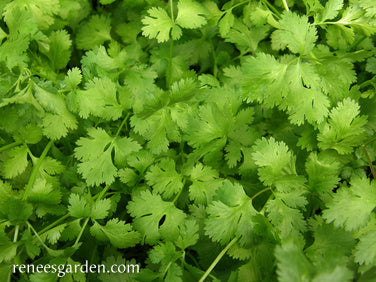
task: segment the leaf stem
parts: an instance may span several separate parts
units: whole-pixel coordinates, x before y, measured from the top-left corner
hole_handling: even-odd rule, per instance
[[[11,143],[2,147],[0,147],[0,153],[4,151],[8,150],[12,148],[22,144],[22,142],[18,141]]]
[[[176,196],[173,201],[174,204],[180,196],[184,188],[186,180],[186,178],[183,178],[183,184],[182,188]]]
[[[169,89],[171,85],[172,67],[173,48],[173,40],[174,39],[170,38],[170,45],[169,56],[168,67],[166,77],[166,88]],[[175,23],[173,8],[173,0],[169,0],[170,10],[171,18],[175,25]]]
[[[20,226],[18,225],[16,225],[14,234],[13,241],[14,243],[17,242],[18,238],[19,230]]]
[[[225,254],[232,246],[232,245],[236,243],[238,239],[236,236],[234,239],[230,241],[224,249],[220,252],[216,258],[209,267],[204,274],[200,279],[199,282],[203,282],[214,268],[222,258]]]
[[[76,248],[83,233],[90,219],[89,217],[87,218],[86,218],[84,223],[73,246],[73,248]]]
[[[362,145],[362,146],[366,146],[371,143],[375,141],[376,141],[376,137],[367,142]]]
[[[288,12],[291,10],[289,8],[286,0],[283,0],[283,4],[286,11]]]
[[[95,200],[96,202],[102,199],[105,194],[109,189],[110,186],[108,185],[104,187],[100,193],[96,195],[96,199]]]
[[[373,166],[367,150],[365,146],[366,145],[362,145],[362,147],[364,151],[370,167],[372,174],[374,179],[376,180],[376,174],[375,170]]]
[[[266,0],[262,0],[262,1],[268,8],[270,10],[276,14],[278,18],[281,18],[281,15],[277,9],[271,4]]]
[[[28,182],[25,188],[24,194],[23,196],[23,200],[26,200],[29,192],[34,183],[36,179],[37,174],[42,163],[51,147],[53,143],[53,140],[50,140],[44,149],[38,161],[35,166],[34,166],[32,171]]]
[[[39,231],[40,234],[42,234],[46,232],[63,221],[71,215],[67,214],[63,216],[58,219],[46,227]]]
[[[271,188],[269,187],[266,188],[261,190],[254,195],[253,195],[251,199],[252,201],[257,197],[263,193],[269,190],[271,190]]]
[[[120,125],[115,135],[114,139],[119,136],[119,135],[121,131],[124,126],[124,125],[128,119],[130,115],[129,111],[127,114]]]
[[[46,245],[40,237],[38,233],[28,221],[26,221],[26,223],[31,230],[32,230],[36,237],[44,248],[47,250],[49,250],[48,246]]]

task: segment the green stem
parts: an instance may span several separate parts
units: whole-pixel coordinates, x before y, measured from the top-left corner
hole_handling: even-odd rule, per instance
[[[364,151],[370,167],[372,174],[375,180],[376,180],[376,173],[373,166],[370,158],[366,148],[363,144],[362,147]]]
[[[252,201],[257,197],[263,193],[269,190],[271,190],[271,188],[269,187],[264,189],[263,189],[258,192],[254,195],[253,195],[251,199]]]
[[[376,141],[376,138],[374,138],[369,141],[363,144],[362,146],[366,146],[371,143],[375,141]]]
[[[173,48],[173,40],[174,39],[170,38],[170,46],[169,55],[168,68],[166,76],[166,88],[169,89],[171,85],[172,67]],[[175,24],[174,14],[173,9],[173,0],[170,0],[169,2],[170,6],[170,10],[171,18]]]
[[[101,192],[95,196],[96,198],[95,200],[96,202],[102,199],[105,194],[109,189],[110,186],[108,185],[104,188],[103,188]]]
[[[286,11],[288,12],[289,10],[289,8],[286,0],[283,0],[283,4]]]
[[[12,148],[22,144],[22,142],[18,141],[11,143],[2,147],[0,147],[0,153],[4,151],[8,150]]]
[[[368,80],[360,84],[359,86],[361,89],[373,84],[374,83],[373,79],[369,80]]]
[[[47,250],[49,250],[49,248],[47,246],[40,237],[36,230],[33,227],[27,220],[26,223],[31,230],[32,230],[36,237],[43,247]]]
[[[276,14],[278,18],[281,18],[281,15],[277,9],[271,4],[266,0],[262,0],[262,1],[267,7],[267,8]]]
[[[233,6],[227,10],[226,9],[226,13],[228,11],[230,11],[235,8],[242,5],[251,2],[249,1],[245,1],[241,2]]]
[[[88,218],[90,217],[86,218],[84,223],[76,240],[73,246],[73,248],[76,248],[83,233],[85,229],[87,224],[88,224],[90,218]]]
[[[129,111],[128,113],[125,118],[124,118],[117,131],[115,135],[114,139],[119,136],[119,135],[121,131],[128,119],[130,115]]]
[[[41,234],[45,233],[46,232],[63,221],[71,215],[67,214],[66,214],[55,221],[40,231],[38,232]]]
[[[236,236],[234,239],[229,242],[227,246],[223,249],[212,263],[201,278],[200,278],[199,282],[203,282],[208,276],[214,268],[222,258],[225,254],[232,246],[232,245],[236,243],[238,239]]]
[[[14,234],[13,241],[14,243],[17,242],[18,239],[19,229],[20,226],[18,225],[16,225]]]
[[[42,163],[51,147],[53,143],[53,142],[51,139],[44,149],[36,165],[34,166],[32,171],[28,182],[25,188],[24,194],[23,196],[23,200],[26,200],[29,192],[34,183],[36,179],[36,177],[39,171],[39,169]]]
[[[180,196],[184,188],[186,180],[187,179],[183,178],[183,184],[182,188],[179,192],[175,197],[173,201],[174,204]]]

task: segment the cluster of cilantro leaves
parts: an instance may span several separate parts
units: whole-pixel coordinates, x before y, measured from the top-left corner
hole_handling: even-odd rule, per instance
[[[376,2],[372,0],[234,0],[230,1],[212,0],[98,0],[3,0],[0,4],[0,281],[200,281],[373,281],[376,276],[376,174],[372,164],[376,156],[376,61],[375,56]],[[87,260],[91,264],[140,264],[139,274],[68,273],[60,279],[55,273],[12,273],[14,264],[78,264]]]

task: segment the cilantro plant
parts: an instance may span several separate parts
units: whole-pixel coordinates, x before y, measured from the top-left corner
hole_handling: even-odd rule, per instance
[[[376,274],[376,173],[373,166],[376,158],[376,61],[375,56],[376,2],[369,0],[246,0],[219,1],[215,0],[124,1],[120,0],[3,0],[0,4],[0,281],[242,281],[374,281]],[[140,273],[67,273],[60,279],[56,273],[13,273],[13,265],[30,264],[79,264],[87,260],[91,264],[140,264]]]

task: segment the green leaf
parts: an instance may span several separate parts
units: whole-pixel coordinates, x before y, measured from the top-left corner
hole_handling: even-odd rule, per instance
[[[45,53],[48,58],[53,69],[58,70],[65,68],[70,59],[71,54],[71,50],[70,50],[72,42],[68,33],[64,30],[59,30],[51,33],[49,37],[49,45],[48,52]]]
[[[3,230],[0,233],[0,262],[5,262],[9,261],[15,257],[17,253],[17,248],[18,244],[16,243],[11,242],[11,241],[6,235]]]
[[[134,219],[133,225],[135,229],[141,233],[145,243],[152,244],[156,242],[160,239],[176,240],[179,235],[179,226],[182,226],[185,220],[186,216],[184,212],[176,208],[174,204],[170,202],[163,201],[159,195],[155,195],[148,191],[143,191],[138,195],[134,196],[132,201],[128,203],[127,208],[128,211]]]
[[[89,217],[90,213],[90,207],[86,199],[82,197],[81,197],[77,194],[71,194],[69,199],[69,203],[68,210],[70,215],[77,218],[84,218]]]
[[[356,245],[355,252],[355,262],[360,263],[358,264],[373,265],[376,260],[376,230],[375,226],[376,221],[374,215],[373,215],[371,219],[366,226],[359,231],[359,235],[357,236],[359,240],[358,244]]]
[[[192,182],[192,183],[189,187],[189,195],[190,199],[194,201],[197,204],[203,204],[210,203],[217,189],[221,186],[221,182],[218,178],[219,176],[217,171],[207,166],[203,166],[201,163],[197,163],[188,173]]]
[[[159,43],[161,43],[169,40],[170,36],[170,32],[173,27],[174,29],[174,23],[166,11],[161,8],[157,8],[153,7],[147,11],[149,16],[143,18],[141,22],[145,25],[142,28],[142,34],[147,37],[152,38],[150,39],[156,38]],[[173,39],[179,39],[181,34],[175,31]]]
[[[73,89],[77,88],[77,86],[81,83],[82,79],[82,76],[81,71],[79,68],[75,67],[69,70],[68,71],[64,81],[68,88]]]
[[[246,195],[242,186],[238,184],[233,184],[229,181],[225,181],[222,186],[217,190],[213,201],[207,208],[208,217],[205,221],[205,234],[209,236],[214,241],[220,242],[222,245],[226,244],[235,237],[239,238],[239,244],[244,245],[250,243],[252,231],[254,224],[252,219],[257,213],[252,204],[252,200]]]
[[[339,175],[341,164],[331,157],[332,156],[319,155],[318,156],[316,152],[312,152],[307,159],[306,164],[306,170],[308,174],[308,185],[310,190],[319,194],[324,194],[331,193],[336,186],[340,180]]]
[[[333,222],[336,227],[344,227],[347,231],[357,230],[361,227],[366,225],[370,218],[371,211],[376,207],[376,185],[374,181],[370,183],[369,179],[364,178],[355,177],[351,179],[350,187],[345,186],[338,189],[332,200],[327,205],[327,209],[323,211],[323,217],[329,222]]]
[[[4,165],[2,171],[2,175],[6,178],[13,178],[20,174],[24,172],[28,164],[28,159],[27,161],[28,154],[28,150],[27,146],[23,145],[24,146],[18,146],[10,150],[8,153],[9,158],[4,162]]]
[[[229,33],[231,28],[234,26],[235,18],[231,11],[229,11],[225,13],[225,14],[220,20],[218,24],[220,34],[222,37],[226,37]]]
[[[316,28],[309,23],[307,16],[300,16],[293,12],[285,12],[279,22],[279,30],[273,32],[271,36],[272,42],[272,48],[276,50],[283,50],[287,48],[293,53],[303,55],[309,54],[313,49],[315,47],[315,43],[317,39],[317,33]]]
[[[114,246],[118,248],[127,248],[135,246],[140,240],[140,235],[137,231],[133,231],[131,225],[124,222],[116,218],[114,218],[106,222],[108,223],[104,226],[101,225],[96,222],[94,224],[90,229],[91,234],[99,240],[102,241],[109,241]]]
[[[91,115],[102,118],[108,120],[115,120],[121,117],[124,107],[124,106],[120,104],[117,98],[117,88],[115,83],[108,78],[104,77],[105,78],[95,78],[87,83],[85,86],[85,90],[81,90],[77,93],[77,97],[79,106],[79,112],[80,116],[87,119]]]
[[[111,207],[111,200],[109,199],[102,199],[98,201],[95,201],[91,207],[90,216],[93,219],[102,219],[106,218]]]
[[[103,14],[101,15],[95,15],[91,16],[89,20],[81,25],[77,33],[76,39],[76,44],[79,49],[88,50],[98,46],[109,40],[112,38],[110,33],[111,29],[111,19]]]
[[[367,116],[359,116],[360,110],[359,104],[349,98],[348,98],[338,103],[337,107],[333,108],[330,113],[328,122],[324,124],[321,128],[317,138],[319,142],[318,145],[321,149],[334,149],[340,154],[348,154],[352,152],[354,147],[358,146],[363,143],[365,131],[364,125],[367,123]]]
[[[1,207],[0,208],[0,214],[2,218],[7,219],[9,220],[12,225],[16,225],[21,224],[28,220],[32,215],[33,213],[33,209],[32,205],[20,199],[10,198],[6,200],[8,201],[3,202]]]
[[[199,226],[197,224],[194,220],[187,220],[180,230],[180,234],[178,238],[175,242],[176,246],[183,250],[187,248],[196,244],[199,238],[199,233],[198,235],[199,230]]]
[[[177,5],[178,9],[178,14],[176,19],[176,23],[182,27],[185,28],[192,29],[199,28],[206,24],[206,20],[204,16],[206,12],[203,6],[199,3],[193,0],[179,0],[179,1]]]
[[[291,182],[288,190],[290,190],[303,181],[304,184],[304,178],[300,181],[297,179],[295,167],[295,157],[284,142],[278,142],[272,137],[268,139],[264,138],[257,140],[252,148],[253,150],[252,157],[258,167],[258,174],[261,181],[266,185],[274,185],[278,188],[282,189],[289,186],[285,181]]]
[[[165,158],[161,160],[158,164],[151,167],[145,176],[145,178],[147,181],[148,185],[152,186],[154,191],[159,194],[163,194],[163,197],[167,199],[180,192],[183,188],[183,179],[181,175],[175,170],[175,164],[174,160]]]
[[[50,92],[39,86],[35,85],[35,97],[42,107],[46,109],[50,113],[46,113],[43,119],[43,133],[48,137],[55,140],[59,139],[62,137],[66,136],[69,130],[73,130],[77,128],[77,121],[75,117],[72,113],[68,111],[64,97],[64,96]]]
[[[149,253],[149,257],[152,263],[156,264],[161,263],[160,271],[165,281],[183,281],[181,278],[182,274],[182,270],[180,266],[179,267],[175,261],[179,259],[182,255],[182,253],[177,251],[174,246],[171,242],[165,242],[167,243],[162,243],[154,247]]]
[[[299,248],[292,240],[290,240],[282,244],[282,246],[277,246],[275,250],[275,255],[278,262],[277,265],[277,270],[278,280],[282,282],[301,281],[310,281],[311,277],[313,276],[314,270],[312,266],[301,250]]]
[[[61,201],[62,196],[61,192],[57,189],[52,187],[51,183],[46,182],[46,180],[41,178],[37,178],[32,188],[29,192],[28,197],[28,202],[35,204],[36,208],[35,213],[39,216],[37,217],[42,217],[49,213],[54,214],[58,214],[62,212],[62,207],[59,205]]]

